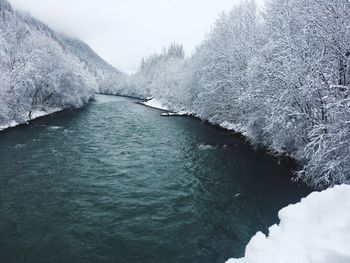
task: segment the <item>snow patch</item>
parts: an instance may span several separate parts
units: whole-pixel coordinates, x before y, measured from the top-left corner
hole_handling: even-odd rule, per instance
[[[236,129],[236,125],[227,121],[225,121],[221,123],[220,126],[221,127],[228,130],[234,130]]]
[[[226,263],[325,263],[329,262],[336,263],[341,263],[350,262],[350,185],[339,185],[321,192],[316,192],[312,193],[306,198],[302,199],[300,203],[286,207],[279,212],[280,224],[269,227],[269,236],[265,236],[263,233],[259,232],[252,238],[246,248],[245,257],[240,259],[230,259]]]
[[[2,131],[9,128],[15,127],[19,125],[24,124],[28,121],[29,121],[45,116],[61,111],[63,109],[57,108],[50,108],[52,109],[42,110],[32,110],[31,117],[31,118],[28,117],[26,121],[20,122],[13,121],[0,125],[0,131]]]
[[[12,121],[6,124],[0,125],[0,131],[4,130],[8,128],[14,127],[19,125],[20,124],[15,121]]]
[[[41,110],[33,110],[31,114],[31,119],[35,119],[41,117],[42,117],[48,114],[47,111]]]
[[[36,119],[42,117],[58,112],[62,110],[61,108],[49,108],[47,109],[36,109],[32,110],[31,115],[31,117],[28,121]]]
[[[191,114],[185,111],[180,111],[178,112],[172,112],[162,113],[161,116],[188,116]]]
[[[169,109],[168,107],[164,105],[164,103],[159,100],[155,98],[152,99],[145,102],[141,102],[141,104],[152,108],[168,111]]]

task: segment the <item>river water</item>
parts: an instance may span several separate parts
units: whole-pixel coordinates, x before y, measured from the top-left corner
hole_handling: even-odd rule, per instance
[[[291,166],[254,149],[237,137],[227,132],[188,117],[160,117],[160,111],[135,104],[135,100],[128,98],[98,95],[95,101],[81,110],[63,112],[34,122],[30,126],[13,129],[0,134],[0,262],[33,263],[50,262],[137,263],[215,263],[224,262],[230,257],[239,257],[243,255],[246,244],[257,231],[267,231],[267,227],[278,222],[278,210],[308,194],[309,190],[291,181]]]

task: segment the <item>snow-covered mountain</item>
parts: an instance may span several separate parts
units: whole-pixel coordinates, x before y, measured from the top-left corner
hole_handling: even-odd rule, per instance
[[[82,41],[58,34],[43,23],[27,14],[14,10],[9,2],[5,0],[0,0],[0,130],[4,128],[25,122],[37,116],[71,107],[79,107],[86,103],[96,93],[102,92],[116,84],[123,74],[107,63]]]

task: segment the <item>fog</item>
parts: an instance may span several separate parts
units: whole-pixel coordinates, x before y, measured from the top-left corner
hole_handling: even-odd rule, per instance
[[[208,32],[220,13],[231,10],[230,9],[241,0],[147,0],[73,0],[9,0],[13,5],[20,10],[28,12],[43,21],[56,30],[79,38],[86,42],[100,55],[107,61],[119,69],[129,73],[135,71],[142,57],[161,50],[163,46],[167,45],[173,42],[182,43],[188,55],[194,50],[195,46],[199,44]]]

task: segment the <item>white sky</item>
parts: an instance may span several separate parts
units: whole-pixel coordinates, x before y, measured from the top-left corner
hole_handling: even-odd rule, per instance
[[[9,0],[13,6],[21,10],[27,11],[35,17],[41,20],[57,31],[66,33],[79,38],[87,43],[100,55],[107,61],[117,68],[126,72],[132,72],[136,70],[142,57],[161,51],[163,47],[174,41],[182,44],[189,55],[205,36],[220,13],[224,11],[229,11],[241,0]]]

